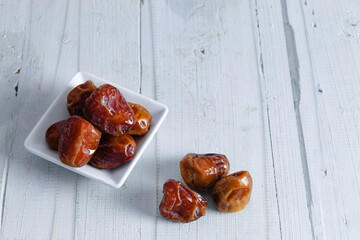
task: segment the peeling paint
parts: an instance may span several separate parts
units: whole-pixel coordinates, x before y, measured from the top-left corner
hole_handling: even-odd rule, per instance
[[[318,92],[323,93],[323,89],[321,87],[319,83],[317,87],[318,91]]]
[[[17,81],[14,87],[15,93],[16,98],[18,95],[19,86],[19,82]]]

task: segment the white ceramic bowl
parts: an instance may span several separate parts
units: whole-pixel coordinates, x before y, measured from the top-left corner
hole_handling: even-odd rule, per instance
[[[54,101],[47,110],[25,140],[24,145],[28,151],[38,156],[63,167],[79,174],[106,184],[115,188],[120,188],[123,184],[132,170],[139,160],[141,156],[159,128],[168,113],[168,107],[154,100],[122,87],[116,84],[100,78],[94,75],[84,72],[78,72]],[[67,94],[76,86],[88,80],[92,80],[96,86],[107,83],[112,85],[118,88],[127,101],[139,104],[145,107],[152,114],[152,121],[150,129],[144,136],[136,138],[137,149],[133,159],[129,162],[115,169],[109,170],[98,169],[88,165],[78,168],[71,167],[62,163],[59,159],[58,152],[50,149],[45,140],[45,133],[48,127],[54,123],[61,120],[67,119],[69,116],[66,105]]]

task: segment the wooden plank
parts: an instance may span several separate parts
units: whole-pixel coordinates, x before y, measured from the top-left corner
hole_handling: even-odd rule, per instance
[[[255,39],[256,20],[251,17],[256,10],[246,1],[152,1],[154,56],[156,88],[156,98],[170,107],[169,116],[158,136],[157,156],[158,174],[158,205],[162,197],[162,185],[169,178],[181,180],[179,169],[179,161],[187,152],[219,152],[227,155],[231,165],[230,173],[245,169],[251,172],[255,183],[251,201],[244,211],[234,214],[225,214],[216,210],[208,193],[204,196],[210,201],[206,216],[191,224],[178,224],[170,222],[158,215],[157,219],[156,238],[161,239],[234,239],[240,238],[249,239],[280,238],[280,231],[271,153],[268,149],[269,142],[263,142],[270,137],[265,125],[266,108],[263,108],[262,93]]]
[[[0,29],[0,77],[2,80],[2,86],[0,89],[0,100],[3,106],[1,110],[0,123],[1,121],[0,130],[1,135],[0,142],[0,151],[2,153],[0,164],[0,215],[0,228],[2,225],[4,199],[6,195],[6,190],[9,162],[13,156],[14,141],[15,135],[14,112],[16,112],[15,105],[10,104],[17,101],[17,89],[20,74],[19,70],[21,65],[23,50],[24,32],[22,28],[24,24],[23,17],[22,15],[26,14],[25,4],[17,10],[20,16],[20,21],[13,21],[16,17],[14,13],[17,5],[9,1],[10,2],[4,2],[0,8],[0,21],[5,24],[1,24]]]
[[[70,1],[68,3],[63,27],[64,27],[62,35],[58,41],[61,43],[61,49],[58,62],[58,67],[56,71],[56,75],[53,88],[55,94],[52,96],[56,97],[57,93],[61,91],[63,86],[71,79],[75,72],[79,71],[78,59],[79,45],[79,21],[80,1]],[[76,183],[79,176],[67,170],[60,168],[57,174],[60,180],[56,191],[54,208],[54,212],[51,239],[70,239],[74,238],[75,230],[75,226],[76,204],[77,206],[76,197],[77,187]]]
[[[56,225],[56,219],[64,217],[60,222],[65,222],[71,225],[72,217],[68,220],[67,215],[73,211],[71,197],[73,193],[71,181],[72,175],[60,168],[26,152],[22,145],[26,136],[57,93],[73,73],[77,66],[71,67],[71,59],[66,61],[68,65],[65,71],[59,65],[63,48],[67,48],[62,41],[64,36],[64,31],[68,6],[66,1],[56,2],[33,1],[28,3],[8,1],[1,5],[1,10],[9,28],[4,33],[8,36],[17,36],[18,38],[10,41],[16,43],[13,47],[19,51],[17,82],[18,86],[16,99],[8,99],[9,104],[5,105],[11,116],[6,128],[8,133],[5,140],[10,147],[5,153],[9,163],[8,178],[7,178],[1,235],[1,239],[18,238],[38,238],[42,239],[51,237],[54,227],[63,233],[64,238],[71,235],[72,229],[65,225]],[[70,204],[59,211],[55,210],[56,205],[66,204]],[[4,90],[14,94],[13,87],[8,86]],[[12,28],[13,24],[18,27]],[[6,80],[12,81],[11,77]]]
[[[281,1],[258,1],[254,0],[252,4],[257,22],[257,28],[258,32],[257,39],[262,82],[264,89],[263,99],[266,106],[265,115],[269,125],[270,145],[271,156],[275,175],[278,208],[280,225],[281,237],[285,239],[297,238],[302,239],[308,239],[313,238],[311,220],[308,207],[308,189],[306,176],[304,172],[307,170],[306,160],[302,154],[301,129],[297,128],[298,122],[296,108],[296,102],[297,98],[296,94],[292,89],[296,88],[296,82],[291,80],[289,68],[289,61],[287,47],[287,41],[284,30],[284,17],[286,20],[286,12],[282,12]]]
[[[144,153],[138,167],[141,173],[136,175],[140,182],[140,191],[142,195],[137,202],[139,211],[141,212],[140,216],[141,228],[141,239],[155,239],[156,223],[156,219],[158,211],[157,200],[157,167],[156,163],[157,159],[157,151],[159,142],[157,134]],[[153,62],[152,22],[151,21],[151,8],[150,1],[145,1],[140,6],[140,35],[139,34],[140,42],[140,55],[139,59],[140,75],[140,85],[139,92],[147,96],[157,100],[155,89],[154,67]],[[159,131],[160,132],[165,131],[162,126]]]
[[[154,148],[151,152],[147,152],[133,171],[122,188],[119,191],[79,176],[77,186],[75,233],[75,239],[147,239],[147,234],[153,235],[154,226],[153,221],[155,210],[155,183],[148,178],[155,179],[155,169],[151,161],[154,157]],[[140,5],[139,1],[82,1],[80,12],[80,46],[79,65],[81,70],[91,72],[135,91],[140,90],[139,65],[139,33]],[[147,93],[146,85],[142,92]]]
[[[81,71],[87,71],[113,81],[135,91],[139,89],[139,65],[138,61],[139,49],[139,38],[138,34],[139,30],[139,2],[130,0],[119,2],[116,1],[108,2],[97,0],[90,2],[81,2],[80,23],[80,51],[79,62]]]
[[[301,96],[300,109],[310,177],[312,197],[311,207],[312,211],[315,236],[318,239],[357,239],[360,233],[359,203],[360,197],[360,162],[358,157],[360,153],[359,132],[359,76],[360,53],[359,40],[359,23],[360,6],[358,1],[352,0],[341,1],[329,1],[325,4],[320,1],[302,1],[288,2],[289,22],[293,29],[296,42]]]

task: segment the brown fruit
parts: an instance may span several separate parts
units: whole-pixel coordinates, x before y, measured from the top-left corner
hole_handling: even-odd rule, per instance
[[[45,134],[45,139],[49,147],[54,150],[58,150],[59,143],[59,139],[61,132],[63,126],[65,122],[65,120],[61,120],[63,121],[59,121],[51,125],[47,130]]]
[[[135,118],[134,113],[132,109],[127,102],[118,89],[108,84],[104,84],[99,87],[86,99],[83,111],[86,118],[102,131],[114,136],[119,136],[127,133],[130,128],[135,124]]]
[[[231,174],[223,178],[215,184],[211,194],[214,202],[218,210],[225,212],[236,212],[242,210],[247,205],[250,200],[251,193],[253,184],[251,176],[248,171],[242,171],[235,173]]]
[[[188,188],[182,183],[172,179],[168,179],[165,183],[163,187],[163,196],[162,201],[159,207],[160,212],[162,216],[168,219],[185,223],[197,220],[199,218],[205,215],[208,202],[199,194],[192,190]]]
[[[181,160],[180,164],[180,168],[181,174],[186,184],[192,188],[199,191],[205,191],[212,188],[218,180],[227,175],[229,171],[230,166],[228,161],[225,155],[219,154],[199,154],[189,153]]]
[[[67,95],[67,108],[69,112],[70,116],[75,115],[83,116],[83,109],[85,102],[86,99],[90,96],[92,92],[96,90],[96,87],[92,81],[89,80],[84,83],[77,86]]]
[[[149,129],[152,119],[152,117],[150,113],[142,106],[138,104],[130,103],[129,104],[132,109],[133,109],[135,116],[135,123],[127,133],[127,134],[132,135],[137,135],[141,136],[145,134],[146,134]]]
[[[97,129],[89,122],[82,118],[78,116],[73,116],[68,118],[64,124],[60,135],[59,146],[59,155],[60,159],[63,163],[73,167],[79,167],[83,166],[88,163],[98,146],[101,136],[101,132]]]
[[[118,136],[104,135],[101,140],[99,146],[94,155],[91,159],[89,163],[96,168],[109,169],[115,168],[121,165],[126,162],[130,161],[134,155],[136,150],[136,142],[131,136],[127,135]]]

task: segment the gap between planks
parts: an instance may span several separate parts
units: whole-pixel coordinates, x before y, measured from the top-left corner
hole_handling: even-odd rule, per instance
[[[143,68],[142,59],[142,20],[142,7],[144,4],[143,0],[141,0],[139,1],[138,16],[138,58],[139,76],[138,74],[139,80],[139,86],[138,93],[141,94],[142,94],[142,82],[143,78],[142,73]]]
[[[157,62],[154,43],[156,42],[156,38],[155,33],[154,26],[159,26],[154,16],[154,9],[153,2],[148,1],[144,4],[144,0],[140,0],[140,19],[141,21],[144,13],[143,9],[148,12],[148,19],[146,19],[150,21],[149,27],[151,28],[147,33],[152,33],[145,37],[149,38],[151,49],[150,53],[151,57],[151,62],[152,74],[151,78],[153,79],[154,85],[154,100],[158,100],[157,90],[156,85],[156,71],[155,66]],[[160,171],[159,164],[159,142],[158,133],[155,136],[155,154],[156,174],[155,183],[156,185],[155,190],[156,192],[155,209],[159,208],[158,207],[159,201],[159,171]],[[158,233],[158,227],[159,211],[156,211],[155,220],[155,224],[154,239],[157,239]],[[142,75],[142,59],[143,61],[141,41],[139,41],[140,46],[140,50],[141,62],[140,61],[141,67],[141,71],[140,88],[143,82]],[[144,39],[142,35],[143,31],[140,31],[141,39],[142,40]],[[142,27],[142,25],[139,26]]]
[[[276,178],[275,167],[273,151],[273,147],[271,131],[271,126],[269,114],[269,108],[267,103],[265,103],[267,104],[262,106],[267,109],[265,113],[265,108],[264,110],[263,117],[268,119],[267,120],[268,128],[266,129],[269,133],[269,138],[271,154],[272,168],[272,173],[274,177],[274,184],[276,196],[276,202],[279,225],[280,236],[281,240],[283,235],[282,231],[282,228],[281,221],[279,204],[278,195],[278,191]],[[259,52],[258,53],[259,62],[260,66],[260,81],[265,82],[265,78],[263,62],[262,46],[260,30],[260,22],[258,16],[258,0],[255,0],[255,5],[256,27],[258,40],[256,44]],[[263,105],[264,105],[264,97],[263,97],[265,93],[261,93]],[[265,89],[264,89],[266,93],[266,85],[264,84]],[[260,83],[260,87],[261,85],[263,83]]]
[[[312,239],[315,239],[314,229],[312,215],[312,194],[310,184],[309,170],[307,161],[307,157],[303,133],[301,115],[299,110],[299,106],[301,99],[300,83],[299,68],[299,64],[295,39],[294,32],[289,22],[287,8],[286,0],[281,0],[282,15],[284,32],[285,36],[288,65],[290,73],[293,101],[296,120],[298,140],[299,140],[299,147],[301,158],[301,164],[302,168],[306,194],[306,198],[308,210],[309,220],[311,227],[311,231]],[[260,32],[260,26],[258,16],[258,0],[255,0],[255,7],[256,25],[258,37],[257,45],[259,50],[258,56],[260,67],[260,77],[264,82],[264,72],[262,46]],[[271,132],[271,128],[268,105],[266,103],[266,114],[264,114],[268,121],[270,144],[271,152],[273,148]],[[276,197],[280,231],[280,237],[283,238],[279,204],[278,197]],[[275,185],[276,196],[278,196],[278,192],[274,160],[272,155],[272,163]],[[265,90],[266,92],[266,85]]]
[[[0,208],[1,206],[0,226],[0,233],[3,223],[4,208],[5,202],[6,193],[7,181],[8,172],[9,164],[9,159],[7,158],[5,158],[4,166],[2,175],[0,199],[1,199],[1,203]],[[11,145],[13,144],[14,138],[13,140]],[[12,146],[11,147],[12,149]]]
[[[297,130],[301,157],[302,167],[303,174],[306,191],[306,196],[309,218],[311,229],[312,238],[315,239],[314,229],[312,215],[312,194],[310,182],[309,172],[306,149],[304,139],[302,123],[301,116],[299,109],[301,98],[300,82],[299,67],[299,61],[297,51],[295,38],[294,31],[289,21],[287,6],[286,0],[281,0],[282,13],[287,52],[291,83],[295,115],[296,117]]]

